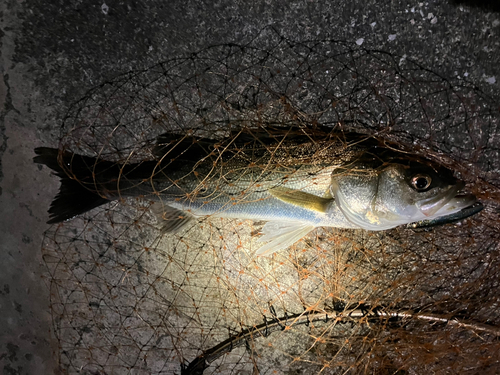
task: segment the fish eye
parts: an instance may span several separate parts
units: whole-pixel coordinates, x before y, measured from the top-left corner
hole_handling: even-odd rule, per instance
[[[413,176],[411,180],[411,185],[415,190],[420,191],[426,190],[431,185],[432,179],[429,175],[423,174],[418,174],[414,176]]]

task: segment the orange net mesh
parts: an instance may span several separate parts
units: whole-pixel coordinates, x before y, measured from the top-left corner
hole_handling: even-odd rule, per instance
[[[98,87],[71,108],[62,129],[61,149],[123,164],[153,159],[152,149],[157,135],[168,133],[222,139],[241,129],[323,125],[338,131],[347,129],[374,135],[454,168],[486,206],[483,212],[460,223],[426,230],[402,228],[379,232],[320,227],[289,248],[268,257],[256,258],[257,236],[264,222],[208,217],[192,223],[175,235],[164,235],[148,200],[131,197],[102,206],[70,221],[52,226],[46,233],[42,250],[46,265],[55,333],[59,341],[59,359],[63,373],[108,374],[413,374],[434,373],[497,374],[500,355],[499,273],[500,268],[498,187],[500,183],[497,167],[499,160],[498,105],[471,84],[446,79],[408,60],[385,52],[368,50],[336,41],[292,42],[268,29],[248,45],[218,45],[186,57],[169,60],[142,71],[128,73]]]

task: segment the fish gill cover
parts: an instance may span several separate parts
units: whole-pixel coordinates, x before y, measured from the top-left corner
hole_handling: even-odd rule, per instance
[[[152,159],[156,137],[165,133],[224,140],[242,129],[329,127],[337,133],[354,130],[438,162],[456,171],[486,206],[482,213],[458,223],[426,230],[401,227],[382,232],[320,227],[292,246],[269,257],[255,257],[256,237],[264,222],[209,217],[195,221],[176,234],[165,235],[148,199],[129,198],[104,205],[69,221],[53,225],[46,233],[42,250],[50,289],[54,331],[58,341],[61,372],[71,374],[350,374],[497,373],[500,349],[499,224],[498,220],[499,152],[498,105],[472,84],[443,77],[405,58],[337,41],[293,42],[268,29],[247,45],[224,44],[154,65],[148,70],[129,72],[92,90],[70,109],[61,130],[60,149],[123,164]]]

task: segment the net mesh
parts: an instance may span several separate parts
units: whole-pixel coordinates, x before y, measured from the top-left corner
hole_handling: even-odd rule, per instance
[[[453,168],[487,207],[479,214],[459,223],[426,230],[402,228],[379,232],[320,227],[289,248],[267,257],[255,257],[256,237],[264,222],[208,217],[196,221],[177,234],[165,235],[148,199],[128,198],[110,203],[64,223],[51,226],[45,234],[42,250],[50,292],[54,331],[59,343],[59,362],[63,374],[409,374],[437,373],[494,374],[499,370],[500,347],[499,280],[500,262],[498,206],[499,160],[498,105],[474,85],[445,78],[405,58],[337,41],[292,42],[267,28],[248,45],[223,44],[158,64],[146,70],[129,72],[94,89],[70,109],[61,130],[61,149],[123,164],[152,159],[156,136],[165,133],[223,139],[239,129],[264,129],[275,126],[325,125],[340,131],[348,129],[373,135]]]

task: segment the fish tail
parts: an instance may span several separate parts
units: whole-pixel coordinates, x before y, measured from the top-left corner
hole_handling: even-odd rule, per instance
[[[52,202],[48,212],[50,219],[46,222],[50,224],[61,222],[88,211],[94,208],[109,202],[110,200],[100,195],[95,189],[93,190],[85,186],[85,181],[92,181],[93,177],[92,170],[92,166],[98,165],[97,159],[73,154],[68,152],[61,152],[57,149],[44,147],[39,147],[34,150],[37,155],[33,160],[36,163],[45,165],[54,171],[61,181],[61,185],[58,193]],[[67,170],[62,166],[67,165]]]

